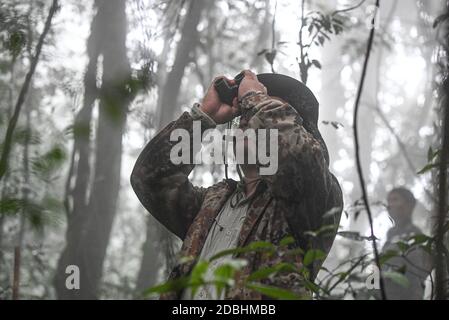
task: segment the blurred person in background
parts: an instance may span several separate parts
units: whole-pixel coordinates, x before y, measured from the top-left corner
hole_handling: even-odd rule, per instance
[[[385,287],[387,299],[396,300],[418,300],[423,299],[424,291],[424,281],[431,271],[430,255],[421,248],[414,246],[404,252],[403,256],[397,255],[387,260],[383,267],[383,271],[394,271],[402,273],[408,279],[408,285],[404,286],[395,282],[389,278],[384,278]],[[385,254],[389,251],[401,251],[397,242],[407,242],[412,237],[418,235],[423,234],[422,230],[413,223],[412,215],[416,205],[416,199],[411,191],[403,187],[393,188],[388,194],[387,199],[387,208],[390,216],[394,222],[394,226],[388,230],[386,242],[382,249],[382,253]]]

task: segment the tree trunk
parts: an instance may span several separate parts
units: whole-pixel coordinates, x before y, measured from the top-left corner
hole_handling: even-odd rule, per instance
[[[449,181],[448,177],[449,149],[449,69],[449,3],[446,3],[443,13],[446,16],[439,26],[441,34],[439,39],[441,50],[439,54],[439,70],[442,80],[438,85],[439,97],[439,107],[438,114],[441,133],[440,152],[438,159],[438,170],[435,182],[435,194],[439,197],[434,205],[434,210],[437,218],[434,232],[435,246],[435,251],[433,254],[435,269],[435,300],[447,300],[449,295],[448,287],[449,269],[447,225],[448,225],[448,199]]]
[[[135,291],[136,291],[136,295],[139,299],[141,293],[146,289],[156,284],[157,280],[158,271],[162,264],[160,260],[163,257],[160,254],[160,239],[158,229],[162,227],[155,225],[159,223],[151,216],[148,216],[147,219],[146,240],[142,248],[143,255],[140,268],[137,279]]]
[[[120,187],[120,175],[122,147],[122,136],[125,129],[127,109],[131,99],[131,95],[127,87],[128,82],[131,76],[131,71],[126,52],[126,43],[127,27],[125,2],[118,0],[97,0],[96,4],[98,8],[97,15],[93,22],[92,31],[93,37],[101,35],[101,41],[98,48],[91,57],[95,59],[99,52],[103,57],[103,66],[102,85],[99,91],[99,116],[96,137],[96,146],[94,166],[94,174],[89,196],[85,189],[81,190],[79,195],[74,194],[74,213],[76,204],[86,212],[78,211],[74,218],[78,219],[67,232],[67,246],[61,258],[58,269],[57,286],[59,298],[68,299],[98,299],[103,264],[116,210]],[[76,290],[68,290],[65,286],[65,268],[72,263],[78,266],[80,271],[80,288]],[[86,78],[86,105],[92,106],[95,81],[91,78]],[[78,163],[78,172],[81,173],[82,180],[79,185],[87,186],[89,179]],[[88,146],[84,151],[86,156],[83,158],[85,170],[89,170]],[[86,112],[83,116],[84,120],[89,120],[90,116],[89,107],[86,107]],[[96,76],[96,68],[88,70]],[[91,61],[89,66],[93,68],[95,63]]]
[[[13,134],[19,118],[23,104],[26,98],[29,87],[37,65],[38,64],[44,41],[50,29],[53,18],[59,7],[58,0],[53,0],[44,27],[43,31],[39,38],[36,48],[35,54],[31,61],[29,70],[26,75],[25,79],[20,91],[17,101],[15,105],[13,114],[9,121],[1,153],[0,162],[0,181],[4,176],[8,168],[8,159],[12,148],[13,140]]]
[[[84,226],[87,215],[87,196],[90,177],[90,167],[89,162],[91,155],[90,136],[92,112],[97,93],[96,80],[98,58],[100,54],[101,40],[101,31],[99,22],[101,15],[101,11],[98,11],[91,24],[91,32],[87,42],[87,52],[89,60],[84,77],[84,92],[83,105],[76,117],[74,125],[74,143],[72,159],[67,180],[65,205],[67,212],[67,220],[66,245],[59,259],[57,270],[54,282],[57,295],[60,299],[71,299],[74,295],[65,287],[65,281],[67,276],[65,272],[68,265],[78,265],[78,259],[81,254],[80,241],[83,235]],[[70,188],[74,179],[74,187]]]
[[[196,44],[198,35],[197,27],[205,4],[205,0],[191,0],[189,6],[183,27],[180,41],[177,47],[174,63],[165,83],[160,105],[164,110],[161,114],[161,119],[159,127],[163,127],[171,121],[178,107],[177,103],[181,85],[181,82],[184,75],[185,68],[191,59],[191,55]]]
[[[265,0],[264,7],[264,18],[262,23],[259,27],[259,31],[255,44],[254,42],[254,47],[250,64],[250,69],[262,71],[266,61],[264,55],[260,55],[256,54],[265,49],[270,49],[272,33],[271,28],[272,21],[270,21],[272,17],[270,13],[270,0]]]

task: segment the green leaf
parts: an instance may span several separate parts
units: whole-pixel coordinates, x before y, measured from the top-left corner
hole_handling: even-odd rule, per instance
[[[339,225],[337,224],[328,224],[321,227],[316,231],[316,235],[319,236],[327,235],[332,234],[332,235],[336,233],[338,229]]]
[[[224,250],[216,254],[209,259],[211,262],[225,256],[230,255],[238,254],[246,252],[247,251],[244,247],[242,248],[237,248]]]
[[[432,161],[433,155],[433,150],[431,146],[430,146],[427,153],[427,161],[430,162]]]
[[[293,265],[294,264],[282,262],[274,266],[266,267],[261,268],[252,273],[248,276],[247,281],[251,281],[265,279],[271,276],[280,272],[298,272],[297,268]]]
[[[311,237],[315,238],[320,236],[327,235],[331,234],[332,235],[336,233],[338,229],[339,225],[335,224],[326,224],[328,225],[324,225],[317,230],[315,231],[305,231],[304,234]]]
[[[401,252],[404,252],[408,250],[409,249],[409,245],[406,243],[402,241],[398,241],[396,244]]]
[[[410,284],[408,279],[402,274],[398,272],[392,271],[387,271],[383,273],[383,276],[388,279],[390,279],[394,282],[406,288],[409,287]]]
[[[18,127],[14,133],[14,137],[13,138],[14,142],[22,145],[29,144],[39,144],[42,142],[39,133],[27,128],[23,127]]]
[[[319,69],[323,68],[322,67],[321,63],[317,60],[314,59],[311,61],[313,65]]]
[[[196,293],[196,292],[200,286],[204,284],[204,276],[206,273],[209,266],[209,262],[202,260],[196,264],[192,270],[190,277],[189,285],[191,286],[192,290],[192,298]]]
[[[26,200],[16,198],[6,197],[0,200],[0,214],[7,215],[14,215],[23,213],[34,229],[34,231],[42,231],[43,227],[48,225],[59,226],[62,221],[61,220],[62,215],[60,214],[63,210],[62,204],[57,198],[45,197],[39,202],[34,201],[30,199]]]
[[[26,38],[25,34],[22,30],[18,30],[10,34],[8,44],[7,46],[13,57],[15,58],[19,55],[26,43]]]
[[[428,163],[430,164],[426,164],[422,169],[417,172],[417,174],[423,174],[429,171],[434,168],[439,166],[439,163]]]
[[[304,283],[306,287],[307,288],[313,292],[318,294],[320,291],[320,287],[311,281],[306,278]]]
[[[204,274],[206,273],[209,266],[209,262],[205,261],[206,260],[201,260],[196,264],[192,270],[191,274],[191,278],[193,281],[203,278]]]
[[[277,269],[274,267],[265,267],[260,269],[250,274],[247,279],[248,281],[252,281],[256,280],[265,279],[269,277],[271,275],[277,272]]]
[[[152,294],[159,294],[171,292],[176,291],[178,291],[187,287],[188,283],[188,277],[181,277],[183,278],[173,279],[168,281],[162,284],[154,286],[150,288],[143,291],[142,294],[145,298],[146,297]]]
[[[288,236],[284,237],[280,242],[279,245],[282,246],[287,246],[291,244],[295,243],[295,240],[293,236]]]
[[[398,251],[394,250],[389,250],[379,256],[379,261],[381,266],[390,259],[394,257],[396,257],[400,255]]]
[[[213,281],[216,288],[217,296],[218,297],[220,297],[222,292],[226,287],[227,286],[233,286],[234,284],[234,280],[233,278],[235,273],[235,269],[232,266],[228,265],[220,265],[214,272],[214,279]]]
[[[274,249],[274,245],[270,242],[266,241],[256,241],[251,243],[246,247],[251,250],[268,249]]]
[[[303,298],[295,293],[285,289],[280,288],[273,286],[266,285],[258,283],[248,283],[246,286],[251,289],[255,291],[259,292],[266,296],[277,299],[288,300],[299,300]]]
[[[218,266],[214,272],[214,277],[212,283],[216,286],[217,296],[220,296],[222,292],[226,287],[230,287],[234,286],[235,282],[234,277],[236,272],[241,269],[247,265],[247,261],[243,259],[228,259],[223,262],[220,266]]]
[[[209,261],[213,261],[227,255],[235,255],[243,253],[252,252],[268,251],[272,251],[272,252],[276,249],[274,245],[272,243],[265,241],[257,241],[251,243],[245,247],[241,247],[233,249],[224,250],[216,254],[209,259]]]
[[[66,154],[63,147],[56,145],[50,150],[46,153],[36,158],[32,159],[32,166],[33,172],[45,181],[49,182],[49,181],[56,170],[58,170],[66,159]]]
[[[341,232],[337,232],[337,235],[341,236],[345,238],[357,241],[362,241],[366,240],[367,237],[363,236],[361,236],[359,232],[351,231],[339,231]]]
[[[311,249],[306,252],[303,263],[305,267],[317,260],[323,260],[326,258],[326,254],[321,250],[317,249]]]
[[[225,283],[229,282],[229,283],[233,282],[228,280],[233,280],[233,276],[235,272],[235,268],[234,267],[228,264],[224,264],[226,265],[221,265],[215,269],[214,273],[215,279],[214,277],[214,281],[220,281]]]
[[[413,240],[413,245],[420,244],[424,243],[430,240],[432,240],[432,238],[424,234],[418,234],[409,238],[409,240]]]
[[[443,14],[437,17],[434,21],[432,27],[435,28],[443,21],[449,18],[449,14],[445,13],[446,14]]]
[[[8,198],[6,197],[0,200],[0,213],[6,215],[13,215],[18,213],[23,207],[23,201],[22,199],[12,198]]]
[[[289,250],[285,252],[285,255],[289,256],[294,255],[302,255],[304,254],[304,250],[301,248],[296,248]]]
[[[274,48],[272,51],[269,51],[264,54],[264,56],[268,63],[273,64],[274,62],[275,57],[276,57],[277,52]]]
[[[324,36],[318,36],[318,41],[320,45],[323,45],[325,40]]]

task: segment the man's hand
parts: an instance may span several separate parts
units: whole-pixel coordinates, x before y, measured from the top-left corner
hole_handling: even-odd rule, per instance
[[[200,110],[204,112],[214,120],[218,124],[222,124],[230,121],[238,115],[239,111],[238,106],[237,97],[233,100],[233,105],[231,106],[222,102],[219,97],[218,93],[214,86],[215,81],[221,78],[226,78],[221,76],[215,78],[209,88],[201,104]],[[234,84],[234,80],[229,79],[225,79],[232,84]]]
[[[256,74],[254,73],[250,70],[244,70],[245,75],[240,84],[238,92],[238,98],[240,99],[247,93],[251,91],[261,91],[265,93],[266,94],[267,93],[267,89],[266,88],[262,83],[258,81]]]

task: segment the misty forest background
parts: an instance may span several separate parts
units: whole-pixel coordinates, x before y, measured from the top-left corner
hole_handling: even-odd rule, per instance
[[[329,270],[372,250],[368,219],[361,201],[362,194],[354,154],[353,117],[355,100],[365,56],[374,2],[370,1],[329,0],[325,1],[263,0],[165,0],[27,1],[5,0],[0,3],[0,125],[2,158],[0,162],[0,299],[113,298],[126,299],[137,298],[142,290],[164,281],[175,260],[180,241],[151,217],[139,203],[129,184],[130,173],[140,151],[156,132],[201,99],[214,76],[225,74],[230,78],[246,67],[258,73],[275,72],[289,75],[306,82],[320,101],[320,128],[330,152],[332,172],[337,176],[344,193],[345,206],[338,236],[324,266]],[[442,84],[444,68],[439,62],[444,53],[444,29],[434,23],[446,9],[444,0],[392,0],[381,2],[375,34],[359,109],[360,157],[379,247],[385,242],[387,230],[393,225],[385,209],[386,193],[394,186],[408,186],[419,201],[412,219],[426,234],[433,235],[439,200],[437,183],[441,167],[437,162],[443,134],[443,109],[438,89]],[[223,166],[200,166],[195,168],[191,178],[199,185],[210,185],[224,178]],[[65,289],[66,267],[77,263],[87,285],[74,292]]]

